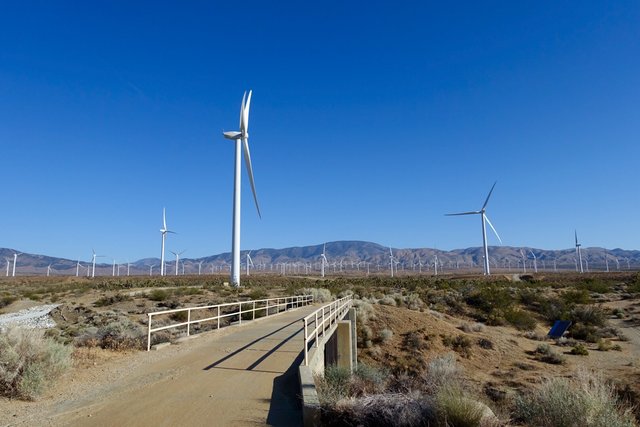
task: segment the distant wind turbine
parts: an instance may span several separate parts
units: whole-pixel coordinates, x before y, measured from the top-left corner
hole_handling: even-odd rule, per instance
[[[49,264],[47,268],[47,277],[51,276],[50,275],[51,269],[52,271],[51,264]]]
[[[389,248],[390,254],[390,263],[391,273],[391,277],[394,277],[394,263],[395,259],[393,255],[392,250],[393,249]]]
[[[151,265],[150,268],[149,275],[152,276],[152,272],[154,267],[154,265]]]
[[[247,251],[249,252],[246,255],[246,275],[249,276],[250,274],[250,267],[254,267],[254,265],[252,259],[250,255],[251,251]]]
[[[9,258],[5,258],[6,262],[6,277],[10,276],[9,275],[10,264],[10,260]]]
[[[160,231],[162,236],[161,251],[161,259],[160,263],[161,271],[160,276],[166,276],[165,263],[165,241],[167,233],[175,234],[175,232],[168,230],[166,222],[166,211],[163,207],[163,227]]]
[[[497,182],[495,182],[492,187],[482,207],[479,211],[473,211],[460,213],[448,214],[445,215],[449,216],[472,215],[477,214],[481,215],[482,223],[483,246],[484,258],[484,275],[490,275],[490,270],[488,248],[487,242],[486,227],[487,222],[500,242],[502,243],[501,239],[496,230],[490,221],[486,214],[486,207]]]
[[[523,273],[526,273],[526,257],[524,252],[521,248],[520,251],[522,257],[523,267]]]
[[[575,234],[575,242],[576,252],[578,257],[580,270],[580,273],[583,273],[583,266],[581,250],[581,245],[578,241],[577,232],[577,230],[574,230]]]
[[[530,252],[533,257],[534,272],[536,273],[538,272],[537,265],[537,258],[533,251],[530,250]]]
[[[177,277],[179,270],[178,271],[179,265],[180,256],[187,250],[184,250],[178,253],[171,251],[170,252],[174,254],[176,257],[176,261],[175,274]]]
[[[76,271],[76,277],[80,276],[79,275],[79,272],[80,264],[79,260],[77,260]]]
[[[14,253],[13,266],[12,273],[12,277],[15,277],[16,269],[16,264],[17,258],[19,255],[23,255],[20,253]]]
[[[321,277],[325,278],[325,267],[328,263],[328,261],[326,257],[326,244],[327,243],[323,244],[323,250],[320,256],[321,258]]]
[[[249,136],[248,132],[249,114],[252,91],[250,90],[248,94],[245,92],[241,105],[239,131],[223,132],[224,138],[235,141],[235,159],[234,182],[233,209],[232,234],[232,263],[231,280],[234,286],[240,287],[240,246],[241,194],[241,152],[244,152],[244,158],[249,178],[258,215],[261,219],[261,214],[256,193],[248,141]]]

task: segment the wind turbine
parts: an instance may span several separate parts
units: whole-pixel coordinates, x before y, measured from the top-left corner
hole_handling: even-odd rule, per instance
[[[326,257],[326,244],[327,243],[323,244],[323,250],[320,257],[321,257],[321,277],[325,278],[325,265],[329,264],[328,263],[328,261]]]
[[[9,275],[10,264],[10,260],[9,258],[5,258],[6,262],[6,277],[10,276]]]
[[[246,275],[249,276],[250,274],[250,267],[254,267],[254,265],[252,259],[250,255],[251,251],[249,251],[246,255]]]
[[[390,260],[391,276],[393,279],[394,275],[394,263],[395,259],[393,255],[392,250],[393,249],[389,248],[390,254]]]
[[[486,230],[486,224],[487,222],[500,242],[502,243],[501,239],[496,230],[490,221],[486,214],[486,207],[493,190],[497,182],[495,182],[492,187],[482,207],[479,211],[474,211],[459,213],[450,214],[446,214],[447,216],[451,216],[470,215],[477,214],[481,215],[482,223],[483,246],[484,258],[484,275],[490,275],[490,268],[488,254],[488,250]]]
[[[155,265],[151,265],[150,268],[150,270],[149,275],[152,276],[152,272]]]
[[[165,255],[165,244],[166,234],[169,233],[175,234],[175,232],[168,230],[166,222],[166,211],[163,207],[163,227],[160,231],[162,236],[161,251],[161,259],[160,263],[161,271],[160,276],[166,276],[165,264],[164,260],[165,258],[164,253]]]
[[[12,277],[15,277],[16,268],[16,264],[17,258],[19,255],[23,255],[20,253],[14,253],[13,268],[12,273]]]
[[[177,277],[178,273],[179,263],[180,255],[181,255],[187,250],[184,250],[178,253],[171,251],[170,252],[174,254],[176,257],[176,261],[175,274]]]
[[[577,230],[574,230],[575,234],[575,242],[576,252],[579,260],[580,272],[581,273],[583,273],[583,267],[581,251],[581,245],[582,244],[578,243],[577,232]]]
[[[76,271],[76,277],[80,276],[79,275],[79,272],[80,264],[79,260],[77,260]]]
[[[522,257],[523,267],[523,273],[526,273],[526,257],[524,252],[521,248],[520,251]]]
[[[49,264],[47,268],[47,277],[51,276],[50,275],[51,269],[52,271],[51,266],[51,264]]]
[[[91,277],[94,278],[95,276],[95,272],[96,258],[99,257],[103,257],[103,255],[96,255],[96,253],[94,249],[92,249],[92,273]]]
[[[537,258],[535,254],[530,249],[530,253],[531,253],[533,257],[534,271],[536,273],[538,272],[537,265]]]
[[[606,249],[605,249],[604,254],[606,269],[607,274],[609,272],[609,268],[608,257]]]
[[[243,152],[246,166],[249,178],[258,215],[261,219],[261,214],[257,199],[248,142],[249,135],[248,130],[250,104],[252,95],[251,89],[248,94],[244,93],[240,111],[240,118],[239,131],[223,132],[224,138],[235,141],[235,159],[234,182],[233,205],[232,238],[232,263],[231,280],[234,286],[240,287],[240,226],[241,214],[240,210],[241,206],[241,152]]]
[[[199,265],[198,271],[198,275],[201,275],[201,270],[203,262],[204,261],[200,261],[199,263],[198,261],[198,267]]]

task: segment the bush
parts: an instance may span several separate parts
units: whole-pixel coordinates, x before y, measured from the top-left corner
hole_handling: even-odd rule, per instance
[[[351,377],[351,371],[347,368],[336,366],[329,366],[325,368],[324,377],[319,379],[316,381],[320,402],[324,405],[334,405],[339,400],[349,396],[350,390],[349,384]]]
[[[589,353],[586,347],[582,344],[576,344],[572,349],[570,353],[573,355],[576,355],[587,356]]]
[[[39,331],[35,331],[16,328],[0,332],[0,394],[9,397],[15,397],[32,400],[39,396],[60,376],[71,366],[71,356],[72,348],[43,337]]]
[[[110,297],[104,296],[98,299],[94,304],[95,307],[102,307],[112,305],[119,302],[128,301],[132,299],[129,295],[117,294],[115,295]]]
[[[504,316],[506,321],[515,327],[519,330],[531,331],[535,329],[537,323],[531,314],[523,310],[507,310]]]
[[[485,327],[482,323],[475,323],[473,324],[465,323],[458,328],[467,333],[478,332],[480,332],[484,331]]]
[[[571,320],[575,323],[580,323],[584,325],[593,326],[597,326],[601,327],[605,325],[606,319],[605,312],[601,309],[597,307],[591,306],[578,306],[571,311]]]
[[[548,344],[539,344],[535,351],[535,355],[536,359],[546,363],[555,364],[565,364],[566,358],[562,355],[553,350]]]
[[[457,364],[455,354],[453,353],[449,353],[442,356],[436,357],[429,362],[425,379],[428,388],[435,390],[440,388],[460,384],[462,373],[462,368]]]
[[[467,357],[471,356],[471,349],[473,344],[471,339],[464,335],[460,335],[453,337],[447,335],[442,338],[444,345],[450,347],[457,352]]]
[[[333,297],[330,290],[325,288],[303,288],[298,294],[305,295],[313,295],[313,303],[320,303],[329,302],[333,301]]]
[[[390,341],[393,336],[393,332],[391,330],[387,329],[382,329],[384,330],[380,331],[379,338],[379,340],[383,343]]]
[[[7,306],[17,300],[18,299],[14,296],[4,295],[1,297],[0,298],[0,308]]]
[[[385,297],[379,300],[378,303],[382,305],[395,306],[397,305],[396,300],[391,296],[385,296]]]
[[[153,289],[147,296],[150,300],[155,301],[164,301],[168,299],[169,298],[169,294],[166,290],[160,289]]]
[[[631,410],[622,406],[616,397],[615,391],[612,386],[607,385],[601,376],[585,371],[579,371],[575,379],[553,378],[544,382],[541,388],[527,395],[516,398],[516,415],[518,419],[533,427],[578,426],[603,427],[631,427],[636,426]]]
[[[459,387],[442,387],[436,395],[436,404],[438,416],[441,425],[446,426],[458,426],[462,427],[469,426],[479,426],[481,421],[485,414],[486,406],[466,396],[465,391]]]

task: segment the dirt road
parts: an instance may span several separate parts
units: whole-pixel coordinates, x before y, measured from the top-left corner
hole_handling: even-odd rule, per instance
[[[96,384],[81,394],[68,399],[61,399],[36,416],[14,416],[8,425],[46,425],[101,426],[223,426],[256,425],[296,426],[301,424],[301,412],[298,401],[297,368],[299,364],[303,338],[300,319],[315,308],[305,307],[267,319],[244,326],[231,328],[219,334],[211,333],[176,347],[184,347],[177,351],[172,347],[158,352],[174,352],[170,357],[154,357],[154,352],[135,355],[135,370],[120,369],[113,372],[113,377],[104,384]]]

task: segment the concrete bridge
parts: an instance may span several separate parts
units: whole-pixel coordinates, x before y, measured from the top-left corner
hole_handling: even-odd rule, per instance
[[[302,425],[305,418],[307,424],[318,421],[309,378],[313,371],[322,371],[325,359],[334,364],[345,355],[352,359],[351,350],[338,352],[338,340],[333,338],[344,313],[335,312],[331,322],[328,309],[323,328],[322,319],[315,323],[315,312],[322,305],[316,304],[289,309],[277,315],[201,335],[199,339],[190,341],[172,357],[149,363],[144,369],[136,371],[99,399],[80,405],[72,405],[66,413],[52,419],[53,425],[120,426],[223,426],[256,425],[295,426]],[[313,408],[303,411],[303,398],[306,394],[307,405]],[[304,327],[303,317],[310,315],[313,319]],[[313,332],[313,336],[305,340],[305,330]],[[306,367],[304,347],[309,350]]]

